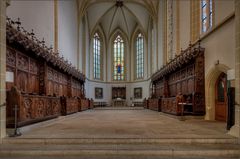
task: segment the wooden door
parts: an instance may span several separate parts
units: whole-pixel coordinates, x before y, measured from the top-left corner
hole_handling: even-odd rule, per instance
[[[215,119],[219,121],[225,121],[226,123],[227,115],[227,77],[225,73],[221,73],[216,82],[215,89]]]

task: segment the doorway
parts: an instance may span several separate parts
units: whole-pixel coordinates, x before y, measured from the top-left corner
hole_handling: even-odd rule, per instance
[[[222,121],[226,122],[227,118],[227,75],[225,73],[221,73],[218,78],[215,85],[215,116],[215,120]]]

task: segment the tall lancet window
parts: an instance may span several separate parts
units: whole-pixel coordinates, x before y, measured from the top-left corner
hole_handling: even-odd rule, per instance
[[[144,74],[144,38],[142,34],[140,33],[139,33],[136,39],[136,63],[135,68],[136,66],[136,79],[140,79],[143,78]]]
[[[201,19],[202,33],[203,33],[209,30],[213,25],[213,0],[201,0]]]
[[[95,33],[93,39],[93,56],[94,62],[93,60],[94,74],[94,79],[101,79],[101,64],[102,66],[101,61],[101,42],[100,37],[98,33]]]
[[[124,52],[124,41],[123,39],[119,34],[114,41],[113,48],[113,68],[114,66],[113,71],[114,71],[113,74],[113,79],[117,81],[120,81],[125,80],[125,71],[124,67],[125,69]]]

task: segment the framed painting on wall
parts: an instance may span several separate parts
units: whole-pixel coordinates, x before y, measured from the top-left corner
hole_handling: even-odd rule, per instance
[[[137,99],[141,99],[142,97],[142,87],[137,87],[139,88],[134,88],[134,98]]]
[[[103,97],[103,88],[101,88],[95,87],[95,99],[102,99]]]

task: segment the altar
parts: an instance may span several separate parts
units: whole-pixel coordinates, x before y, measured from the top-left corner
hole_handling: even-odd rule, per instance
[[[112,106],[114,107],[118,107],[127,106],[126,99],[126,87],[112,87]]]
[[[117,98],[118,99],[113,99],[112,102],[112,106],[115,107],[119,107],[126,106],[126,100],[125,99]]]

